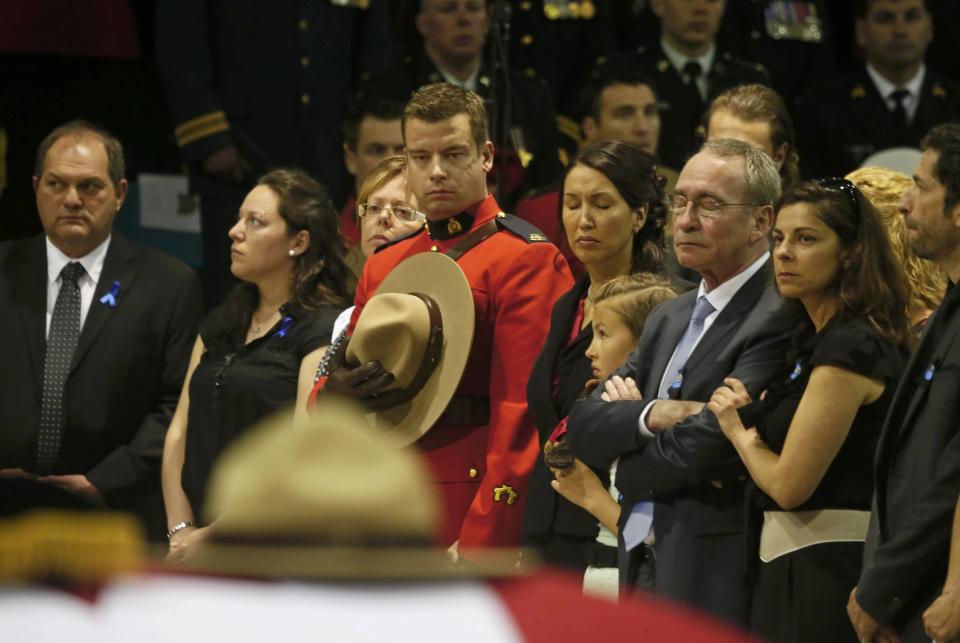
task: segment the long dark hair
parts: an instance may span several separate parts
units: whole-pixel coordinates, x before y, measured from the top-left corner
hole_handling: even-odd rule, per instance
[[[634,236],[632,246],[632,272],[655,272],[661,267],[664,254],[664,228],[667,217],[663,188],[666,180],[656,173],[656,158],[635,144],[621,141],[610,140],[592,143],[581,150],[571,159],[564,176],[564,181],[571,170],[578,165],[588,167],[601,173],[611,182],[631,209],[648,206],[646,221]],[[562,219],[563,202],[561,198],[558,215]]]
[[[776,204],[776,212],[789,205],[801,203],[809,205],[817,215],[839,238],[843,254],[839,271],[832,287],[837,295],[838,308],[834,318],[840,320],[865,319],[881,336],[907,347],[910,339],[907,311],[908,291],[903,269],[896,261],[891,242],[876,209],[855,185],[845,179],[825,179],[802,183],[782,196]],[[784,305],[801,319],[808,318],[799,301],[787,300]]]
[[[338,226],[338,218],[325,188],[303,171],[295,168],[270,170],[257,181],[257,186],[266,186],[278,196],[278,212],[285,223],[290,236],[304,230],[309,233],[310,243],[306,250],[294,259],[292,292],[288,303],[291,313],[316,310],[323,306],[345,306],[352,298],[351,288],[353,277],[344,260],[346,248]],[[253,313],[259,302],[259,293],[256,285],[244,282],[235,287],[227,297],[221,307],[203,323],[201,330],[205,343],[216,342],[222,339],[230,342],[243,341]]]

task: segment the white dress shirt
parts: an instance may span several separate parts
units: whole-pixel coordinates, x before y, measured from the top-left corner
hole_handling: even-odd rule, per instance
[[[701,73],[697,80],[697,86],[702,100],[706,102],[709,89],[707,81],[707,77],[713,63],[716,53],[716,49],[715,45],[711,45],[708,51],[700,57],[691,58],[680,52],[671,46],[662,38],[660,44],[666,56],[681,77],[685,83],[687,78],[684,75],[684,66],[689,62],[695,62],[699,64],[701,68]]]
[[[913,78],[902,86],[896,86],[887,80],[873,67],[868,63],[866,67],[867,72],[890,111],[896,109],[897,101],[890,97],[891,93],[899,89],[905,90],[910,94],[902,101],[907,115],[908,123],[913,121],[918,108],[922,86],[925,76],[925,66],[921,63],[918,71]]]
[[[62,282],[59,274],[68,263],[76,261],[84,267],[85,273],[78,281],[81,296],[80,327],[82,329],[94,296],[104,264],[105,258],[111,237],[107,239],[86,255],[78,259],[69,258],[51,242],[49,238],[45,238],[47,261],[47,299],[45,321],[45,337],[49,330],[53,311]]]

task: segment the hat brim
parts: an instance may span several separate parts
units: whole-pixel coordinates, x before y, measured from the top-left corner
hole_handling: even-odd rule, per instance
[[[385,428],[390,441],[398,445],[407,445],[422,437],[438,420],[453,397],[463,375],[471,350],[475,324],[474,302],[469,282],[461,269],[453,259],[441,253],[429,252],[415,255],[398,264],[387,276],[376,291],[375,295],[387,293],[422,293],[436,301],[440,309],[443,328],[443,350],[438,365],[422,388],[411,401],[390,409],[369,413],[366,418],[371,425]]]

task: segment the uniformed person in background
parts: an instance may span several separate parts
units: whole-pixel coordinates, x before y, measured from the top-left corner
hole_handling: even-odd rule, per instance
[[[658,42],[598,60],[597,65],[603,73],[607,69],[630,68],[643,72],[653,80],[660,103],[661,131],[659,154],[662,163],[669,167],[681,167],[697,145],[695,132],[705,108],[712,99],[727,89],[742,83],[769,84],[770,78],[763,66],[735,59],[729,52],[720,51],[716,43],[716,37],[726,4],[724,0],[651,0],[650,8],[660,19],[660,38]]]
[[[415,90],[424,85],[439,82],[447,82],[475,92],[486,100],[488,112],[503,117],[503,110],[491,104],[495,78],[483,54],[488,31],[493,13],[491,4],[482,0],[423,0],[415,19],[416,27],[423,40],[422,50],[410,55],[398,66],[378,76],[371,77],[361,88],[361,95],[406,102]],[[494,171],[490,176],[492,186],[497,172],[505,172],[503,183],[505,193],[497,196],[502,205],[511,208],[518,198],[533,188],[547,185],[559,178],[562,168],[558,153],[558,136],[551,92],[542,79],[514,70],[509,74],[510,94],[510,127],[507,138],[507,150],[498,150]]]
[[[204,267],[201,273],[206,305],[217,305],[231,285],[228,230],[235,222],[237,211],[254,178],[270,167],[295,165],[304,169],[326,184],[335,195],[344,182],[340,126],[360,72],[382,69],[390,60],[389,6],[386,0],[250,0],[241,4],[230,0],[164,0],[156,5],[157,56],[175,129],[173,133],[190,170],[191,191],[201,196]]]
[[[401,126],[401,120],[404,104],[397,101],[363,98],[357,98],[352,101],[343,125],[343,154],[344,164],[353,181],[353,190],[342,206],[339,216],[341,233],[349,244],[357,244],[360,240],[360,233],[356,219],[356,197],[364,180],[372,169],[382,160],[390,156],[402,155],[404,150]]]
[[[605,140],[619,140],[636,144],[651,155],[657,155],[661,126],[657,97],[651,80],[640,72],[628,69],[621,69],[592,78],[583,89],[581,97],[580,120],[581,135],[585,144]],[[535,192],[520,200],[516,207],[516,214],[537,226],[561,251],[567,259],[575,276],[582,274],[583,267],[570,248],[559,215],[560,194],[561,186],[559,182]],[[675,171],[658,166],[658,173],[665,176],[668,185],[672,187],[677,175]]]
[[[893,147],[917,147],[923,135],[936,124],[960,119],[960,86],[924,66],[924,55],[933,38],[932,21],[926,0],[857,0],[855,30],[856,42],[864,51],[866,63],[853,72],[810,93],[799,103],[796,111],[803,172],[809,177],[842,176],[856,168],[871,154]]]

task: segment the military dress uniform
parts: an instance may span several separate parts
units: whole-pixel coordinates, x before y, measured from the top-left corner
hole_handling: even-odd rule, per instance
[[[514,70],[510,73],[511,97],[509,144],[507,150],[497,150],[494,169],[487,179],[492,180],[496,173],[506,168],[505,194],[497,197],[506,205],[511,206],[519,198],[532,189],[550,184],[560,178],[562,170],[558,152],[558,134],[552,96],[546,84],[540,79]],[[371,77],[361,85],[361,95],[405,103],[420,86],[445,81],[444,77],[424,53],[406,57],[400,65],[380,75]],[[491,103],[493,76],[484,61],[477,77],[476,93],[487,101],[487,113],[492,116],[497,110]]]
[[[825,71],[834,68],[836,63],[833,44],[833,34],[825,2],[821,0],[811,2],[783,0],[747,0],[740,2],[728,2],[717,38],[720,47],[738,57],[763,63],[772,77],[773,87],[791,107],[804,92],[822,83]]]
[[[345,178],[340,126],[356,81],[363,72],[380,70],[389,59],[390,29],[387,0],[371,0],[367,9],[351,6],[359,3],[328,0],[165,0],[157,5],[157,56],[175,129],[174,136],[190,169],[190,188],[202,198],[206,302],[216,304],[229,284],[229,231],[244,195],[258,175],[273,167],[298,166],[317,178],[336,194]],[[231,184],[204,172],[201,165],[211,154],[235,146],[252,170],[246,185]]]
[[[425,230],[382,247],[366,262],[356,295],[353,321],[393,267],[414,254],[433,251],[444,252],[456,246],[466,234],[495,219],[500,229],[461,256],[457,261],[470,283],[475,304],[476,322],[471,353],[457,392],[440,420],[415,444],[425,456],[440,491],[444,511],[441,538],[446,546],[459,539],[461,551],[474,547],[519,546],[528,480],[539,452],[536,429],[527,416],[526,386],[533,364],[547,335],[551,311],[556,299],[573,285],[566,261],[541,232],[521,219],[503,214],[491,195],[472,209],[444,221],[430,222]]]
[[[899,123],[864,67],[858,71],[805,96],[798,105],[796,115],[801,165],[805,177],[842,176],[855,169],[871,154],[892,147],[919,147],[920,139],[936,124],[960,119],[960,86],[927,68],[919,96],[919,102],[914,116],[905,129]]]
[[[659,43],[646,46],[641,46],[630,52],[623,52],[599,59],[593,73],[598,76],[609,70],[626,69],[643,72],[654,83],[660,109],[661,128],[658,152],[662,165],[676,169],[681,168],[690,155],[695,152],[698,143],[696,133],[706,106],[721,93],[737,85],[751,83],[770,84],[770,76],[761,64],[749,63],[736,58],[729,53],[717,50],[710,69],[704,71],[707,87],[707,99],[694,102],[683,78],[667,57]]]

